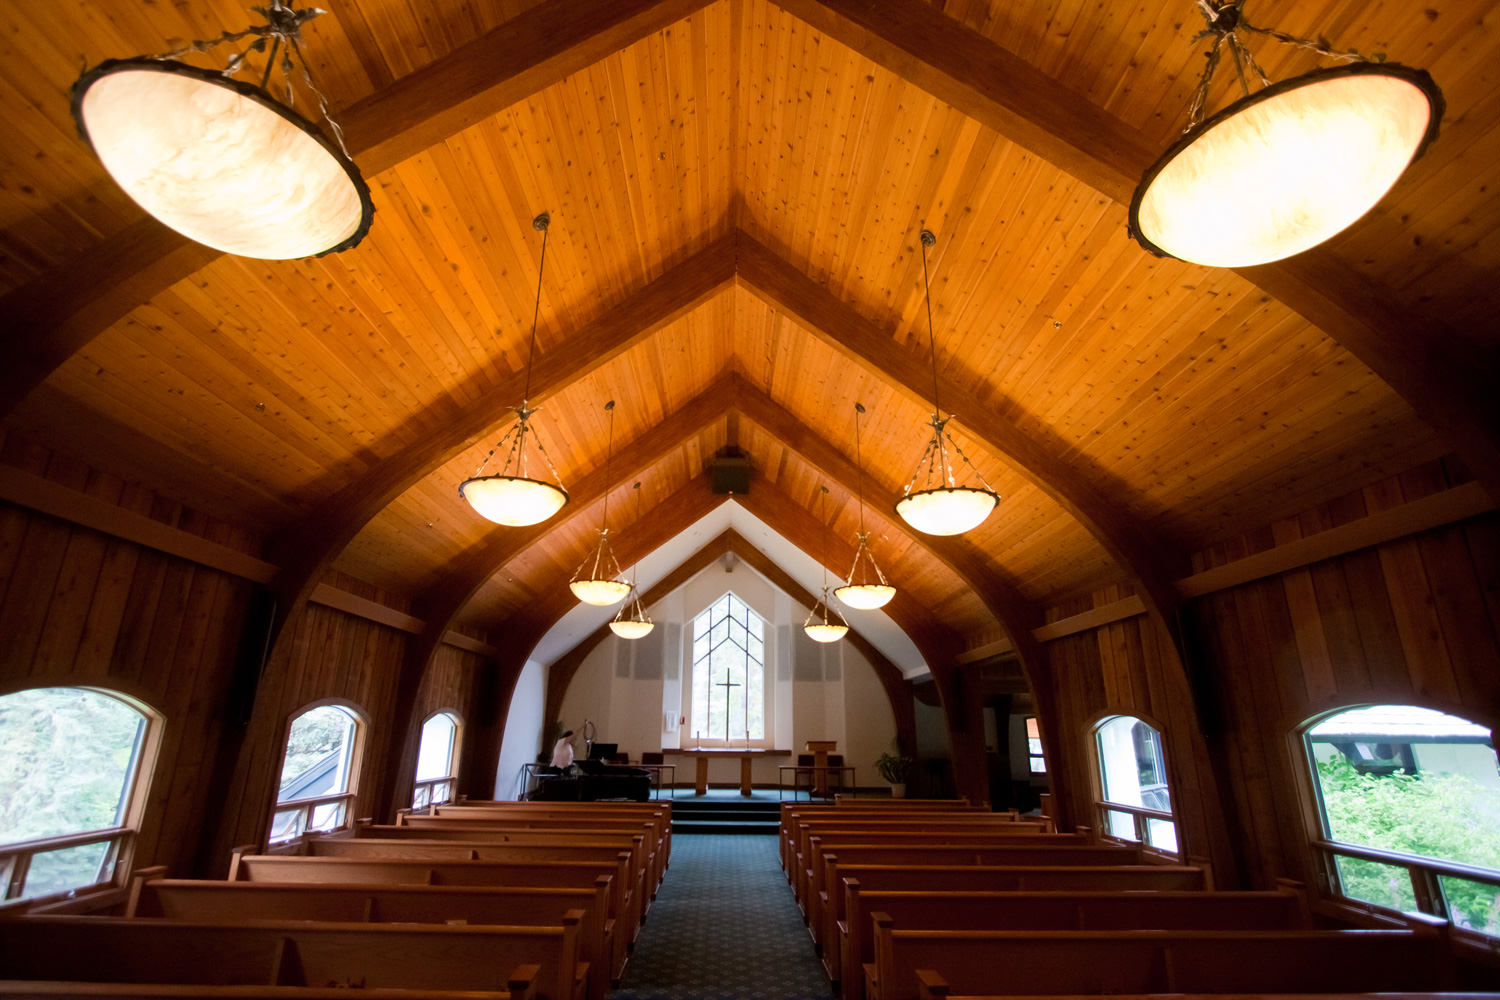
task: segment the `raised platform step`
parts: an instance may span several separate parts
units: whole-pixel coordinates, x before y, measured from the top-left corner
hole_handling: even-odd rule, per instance
[[[774,835],[779,828],[779,805],[774,801],[743,799],[713,798],[677,800],[673,803],[673,833],[753,834]]]

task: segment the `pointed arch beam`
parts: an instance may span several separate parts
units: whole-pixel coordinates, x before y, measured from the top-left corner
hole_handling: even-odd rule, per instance
[[[796,601],[810,607],[815,598],[760,550],[732,528],[722,532],[673,570],[641,597],[642,604],[647,607],[665,597],[696,576],[726,553],[732,553]],[[915,724],[912,692],[901,671],[860,633],[856,625],[852,625],[847,637],[873,667],[890,702],[896,725],[898,742],[904,753],[912,754],[915,747]],[[559,718],[563,699],[577,671],[589,654],[612,634],[606,624],[585,638],[551,665],[548,672],[545,719]]]
[[[704,7],[706,0],[546,0],[437,60],[337,112],[351,154],[365,174],[373,176]],[[141,217],[80,256],[0,298],[0,315],[6,316],[8,331],[0,348],[0,419],[69,357],[140,304],[223,256],[146,217]]]
[[[772,0],[777,6],[984,125],[991,128],[1121,204],[1128,205],[1144,171],[1161,152],[1137,130],[991,40],[921,0]],[[1500,364],[1469,339],[1420,308],[1414,308],[1324,247],[1270,264],[1235,271],[1322,330],[1382,378],[1422,416],[1441,430],[1494,500],[1500,500],[1500,408],[1494,407],[1492,387],[1500,378]]]

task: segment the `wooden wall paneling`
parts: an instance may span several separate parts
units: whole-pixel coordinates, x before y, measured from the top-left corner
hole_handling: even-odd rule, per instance
[[[1422,534],[1416,541],[1452,673],[1455,705],[1482,704],[1486,695],[1493,696],[1498,689],[1494,679],[1500,676],[1500,645],[1495,624],[1489,617],[1468,542],[1461,527],[1453,526]]]

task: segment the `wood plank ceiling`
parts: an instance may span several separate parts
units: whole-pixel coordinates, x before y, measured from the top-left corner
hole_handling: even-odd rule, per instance
[[[846,2],[742,0],[628,5],[670,20],[619,46],[587,26],[609,0],[465,3],[341,0],[306,30],[316,73],[336,108],[371,108],[420,69],[441,70],[474,44],[553,11],[583,39],[558,65],[519,73],[522,96],[473,120],[434,115],[434,137],[370,173],[376,225],[360,248],[326,259],[272,263],[203,254],[109,316],[107,283],[152,272],[129,255],[141,218],[72,132],[66,90],[82,66],[244,26],[249,14],[236,0],[173,4],[73,0],[1,10],[0,285],[10,317],[35,315],[46,288],[73,287],[79,302],[45,305],[79,341],[11,400],[5,428],[260,533],[271,553],[345,515],[347,543],[326,554],[332,568],[423,606],[460,564],[482,575],[461,620],[486,629],[504,625],[582,559],[598,521],[606,446],[605,399],[617,400],[611,522],[627,535],[635,515],[628,485],[639,479],[648,511],[689,487],[712,451],[733,440],[752,455],[762,490],[815,514],[819,484],[833,488],[832,532],[846,552],[858,523],[847,475],[856,399],[868,406],[864,455],[877,554],[897,583],[974,645],[997,634],[993,615],[944,557],[900,527],[889,505],[921,451],[928,384],[918,229],[933,228],[933,314],[959,444],[1005,499],[987,524],[949,549],[1037,607],[1144,571],[1120,563],[1122,546],[1155,553],[1158,574],[1185,570],[1191,551],[1448,452],[1485,457],[1486,416],[1458,424],[1423,401],[1443,387],[1396,385],[1385,355],[1342,343],[1258,284],[1262,277],[1152,259],[1129,240],[1117,197],[1047,160],[1027,135],[1012,136],[936,84],[941,58],[902,63],[878,42],[852,49]],[[1331,246],[1264,278],[1266,289],[1327,279],[1336,310],[1359,315],[1386,301],[1468,351],[1500,347],[1493,276],[1500,270],[1500,11],[1480,0],[1411,4],[1251,0],[1253,18],[1430,69],[1449,101],[1441,139],[1375,212]],[[1189,0],[907,3],[883,8],[917,13],[984,53],[997,46],[1160,149],[1176,134],[1200,61],[1188,39],[1201,23]],[[541,245],[530,218],[552,212],[538,339],[547,447],[580,502],[527,546],[474,515],[455,492],[505,428],[524,361]],[[18,322],[6,334],[4,362],[64,335]],[[1274,77],[1310,67],[1304,52],[1264,50]]]

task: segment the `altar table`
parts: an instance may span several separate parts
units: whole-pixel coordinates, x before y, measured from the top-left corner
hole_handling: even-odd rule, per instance
[[[739,759],[741,764],[740,771],[740,794],[747,797],[751,796],[751,762],[756,757],[781,757],[790,756],[791,750],[751,748],[713,747],[709,748],[663,748],[663,754],[697,758],[695,788],[696,795],[706,795],[708,762],[712,758]]]

